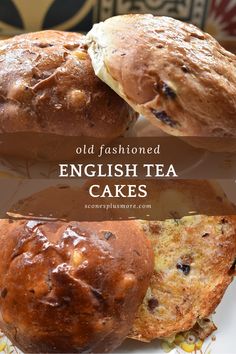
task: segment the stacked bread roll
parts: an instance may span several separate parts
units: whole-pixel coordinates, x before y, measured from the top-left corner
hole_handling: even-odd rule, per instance
[[[164,131],[175,136],[228,137],[236,135],[236,56],[226,50],[214,39],[194,26],[168,17],[160,17],[149,15],[125,15],[111,18],[94,26],[87,36],[89,51],[96,74],[111,87],[138,112],[142,114]]]

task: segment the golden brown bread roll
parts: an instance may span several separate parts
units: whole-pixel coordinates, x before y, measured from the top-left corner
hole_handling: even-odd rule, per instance
[[[81,353],[110,352],[120,344],[128,333],[134,319],[135,313],[145,294],[153,271],[153,252],[148,241],[140,227],[134,221],[114,222],[45,222],[33,220],[23,221],[0,220],[0,295],[1,328],[14,344],[26,353]]]
[[[25,34],[6,40],[0,41],[0,133],[6,133],[25,132],[50,133],[69,136],[116,137],[122,135],[135,119],[135,115],[127,104],[95,76],[85,45],[83,44],[84,36],[80,34],[55,31],[44,31],[33,33]]]
[[[167,133],[178,136],[210,136],[215,137],[236,136],[236,59],[235,55],[227,51],[214,39],[194,26],[171,18],[141,15],[128,15],[113,17],[94,26],[87,36],[89,51],[96,74],[110,86],[138,112],[142,114]]]

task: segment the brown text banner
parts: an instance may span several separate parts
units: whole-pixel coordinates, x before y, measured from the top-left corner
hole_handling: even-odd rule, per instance
[[[16,180],[3,180],[0,184],[1,203],[0,208],[0,217],[12,219],[22,218],[48,220],[46,219],[74,220],[83,221],[135,219],[162,220],[170,218],[178,219],[182,217],[201,214],[208,215],[224,215],[235,214],[236,208],[224,192],[218,181],[208,180],[183,180],[179,179],[157,180],[151,179],[147,181],[140,179],[131,179],[127,184],[127,179],[97,179],[74,181],[59,184],[57,180],[38,180],[25,180],[20,182]],[[225,180],[232,190],[236,187],[234,181]],[[91,187],[95,196],[90,195]],[[146,190],[146,196],[142,191]]]
[[[146,179],[151,178],[155,179],[166,178],[205,178],[210,179],[215,178],[234,179],[236,172],[236,138],[190,138],[180,139],[176,137],[129,137],[121,138],[111,141],[93,138],[77,137],[65,137],[47,134],[16,133],[18,134],[1,134],[0,139],[0,175],[7,177],[36,179],[41,178],[56,178],[60,179],[69,178],[135,178]]]

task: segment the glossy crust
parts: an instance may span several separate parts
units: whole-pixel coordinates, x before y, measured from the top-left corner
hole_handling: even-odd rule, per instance
[[[135,119],[135,115],[127,104],[95,76],[90,59],[86,51],[86,47],[83,43],[84,36],[80,34],[55,31],[44,31],[17,36],[0,42],[0,132],[43,132],[71,136],[114,137],[121,136]]]
[[[89,51],[96,74],[109,85],[137,111],[145,116],[167,133],[178,136],[236,136],[236,56],[226,50],[214,39],[194,26],[168,17],[155,17],[151,15],[125,15],[111,18],[102,23],[98,24],[88,33],[87,40],[89,47]]]
[[[227,216],[223,217],[215,216],[188,216],[181,219],[171,219],[161,222],[141,222],[145,231],[152,243],[155,256],[154,273],[144,301],[140,308],[132,330],[131,337],[139,340],[146,341],[161,337],[169,337],[173,335],[190,329],[198,324],[202,325],[202,320],[212,314],[221,299],[235,272],[236,246],[236,216]],[[201,331],[201,335],[207,335]]]
[[[153,252],[148,241],[140,227],[134,221],[120,222],[72,222],[68,223],[57,221],[52,222],[28,221],[14,221],[2,220],[0,224],[0,291],[1,328],[15,345],[25,352],[36,353],[79,353],[110,352],[120,344],[128,333],[138,307],[142,301],[147,289],[153,269]]]

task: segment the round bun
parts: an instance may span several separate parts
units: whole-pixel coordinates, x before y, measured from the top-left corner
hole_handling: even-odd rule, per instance
[[[141,222],[153,246],[155,257],[154,273],[147,293],[138,313],[130,336],[138,340],[147,341],[162,337],[171,337],[178,333],[189,330],[195,326],[203,324],[201,336],[210,335],[204,331],[209,320],[203,321],[213,313],[233,278],[236,256],[236,216],[202,216],[187,216],[181,219],[170,219],[165,221]],[[210,331],[215,328],[210,325]]]
[[[0,304],[1,318],[0,322],[1,328],[13,343],[26,353],[83,353],[110,352],[120,344],[127,335],[132,325],[135,314],[145,295],[153,270],[153,253],[150,244],[142,230],[134,221],[114,222],[74,222],[23,220],[1,220],[0,225],[0,287],[1,291]]]
[[[138,112],[142,114],[167,133],[178,136],[211,136],[215,137],[230,136],[236,136],[236,56],[226,50],[214,39],[194,26],[171,18],[140,14],[119,16],[111,18],[102,23],[96,24],[87,36],[89,51],[96,74],[109,85]]]
[[[85,37],[81,34],[56,31],[44,31],[17,36],[0,42],[0,133],[29,132],[50,133],[69,136],[116,137],[122,135],[135,119],[136,115],[128,105],[106,85],[95,76],[90,59],[86,51],[86,47],[83,43]]]

